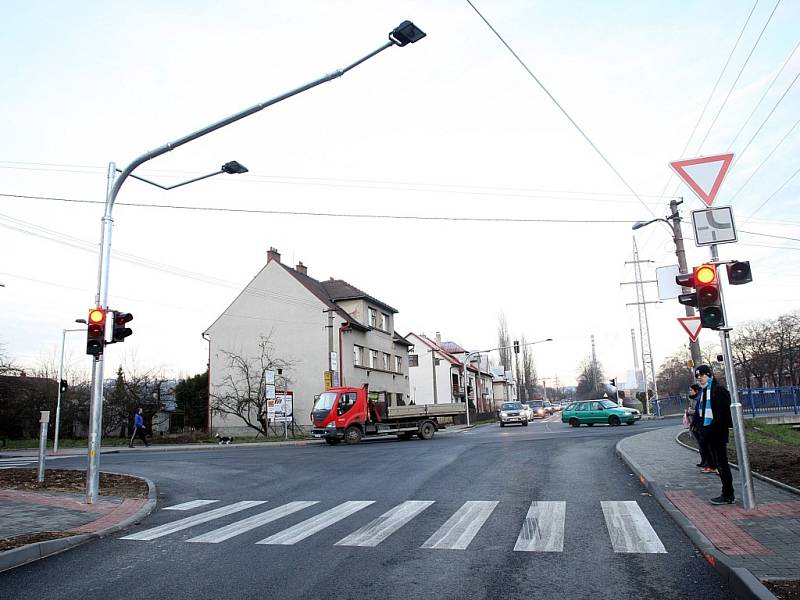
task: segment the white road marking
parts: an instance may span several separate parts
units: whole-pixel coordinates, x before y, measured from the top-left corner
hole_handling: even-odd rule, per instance
[[[185,511],[193,509],[202,506],[218,502],[218,500],[197,499],[199,500],[190,501],[164,508],[163,510],[170,510]]]
[[[376,546],[408,522],[434,503],[434,501],[405,501],[368,524],[342,539],[334,544],[341,546],[351,546],[372,547]]]
[[[562,552],[564,543],[565,509],[566,501],[533,501],[527,513],[524,523],[513,550],[531,552]]]
[[[614,551],[620,553],[666,553],[666,550],[636,501],[602,501],[601,504]]]
[[[295,525],[260,541],[256,544],[269,544],[292,545],[316,533],[374,503],[374,501],[347,501],[331,509]]]
[[[223,517],[265,503],[265,501],[241,501],[231,505],[211,510],[207,512],[185,518],[169,523],[120,538],[127,540],[142,540],[146,541],[158,538],[187,528]]]
[[[188,542],[211,543],[219,543],[246,532],[318,503],[318,501],[295,501],[231,524],[226,526],[187,540]]]
[[[468,501],[455,513],[427,540],[423,543],[422,548],[443,549],[466,549],[500,501]]]

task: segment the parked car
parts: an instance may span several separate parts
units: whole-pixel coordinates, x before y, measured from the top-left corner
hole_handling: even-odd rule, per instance
[[[580,401],[572,403],[563,410],[561,419],[563,423],[567,423],[574,427],[578,427],[582,424],[589,426],[599,423],[604,423],[614,426],[624,423],[629,426],[641,419],[641,414],[638,410],[622,407],[607,399]]]
[[[533,418],[543,418],[547,415],[544,402],[541,400],[530,400],[525,403],[529,406],[533,413]]]
[[[512,423],[519,423],[524,426],[528,426],[528,421],[521,403],[519,402],[506,402],[501,405],[499,416],[500,418],[500,426],[503,427],[507,424]]]

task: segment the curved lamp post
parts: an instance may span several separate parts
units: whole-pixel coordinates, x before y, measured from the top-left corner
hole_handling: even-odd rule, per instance
[[[110,264],[113,205],[122,185],[129,176],[164,189],[170,189],[222,173],[235,174],[247,172],[246,168],[234,161],[225,164],[219,171],[169,187],[165,187],[132,174],[135,169],[144,163],[212,132],[245,118],[281,101],[337,78],[391,46],[402,47],[421,40],[426,34],[409,21],[404,21],[388,34],[388,41],[378,48],[345,67],[267,101],[257,104],[178,139],[163,145],[138,157],[119,172],[113,162],[109,164],[105,209],[102,221],[97,287],[95,306],[107,310],[108,302],[108,284]],[[102,424],[103,367],[103,353],[95,357],[92,363],[92,377],[86,496],[87,503],[92,503],[97,499],[99,483],[99,459]]]

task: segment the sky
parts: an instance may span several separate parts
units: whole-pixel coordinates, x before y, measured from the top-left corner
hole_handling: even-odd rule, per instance
[[[3,14],[0,33],[0,344],[16,363],[28,367],[57,362],[63,333],[93,306],[97,283],[99,235],[109,162],[121,169],[142,154],[343,67],[378,48],[401,21],[410,19],[428,35],[416,44],[389,48],[335,80],[300,94],[143,164],[135,173],[167,186],[208,173],[234,158],[250,169],[246,175],[221,175],[167,192],[132,179],[125,180],[115,204],[108,305],[133,314],[131,338],[106,350],[106,377],[120,365],[179,377],[205,371],[208,347],[201,335],[266,262],[266,250],[275,246],[290,267],[302,260],[315,279],[341,278],[399,310],[395,325],[400,333],[437,333],[472,350],[496,346],[498,315],[504,313],[513,337],[555,340],[532,348],[539,376],[570,385],[593,346],[607,375],[624,378],[633,366],[631,328],[640,337],[633,282],[634,234],[645,279],[655,279],[655,267],[677,264],[669,228],[659,222],[633,233],[632,223],[667,216],[669,199],[680,197],[689,266],[706,261],[710,250],[694,246],[690,212],[705,207],[670,171],[669,161],[733,152],[736,156],[714,206],[732,205],[740,241],[718,247],[722,259],[750,260],[755,282],[725,291],[730,324],[770,318],[800,308],[800,176],[796,176],[800,154],[799,3],[788,1],[610,2],[347,0],[219,3],[138,1],[135,8],[104,2],[18,2]],[[677,299],[646,305],[655,366],[688,342],[676,319],[685,313]],[[73,376],[89,372],[84,333],[67,333],[66,366]],[[718,344],[718,334],[704,330],[702,345]],[[656,285],[647,283],[646,300],[658,300]]]

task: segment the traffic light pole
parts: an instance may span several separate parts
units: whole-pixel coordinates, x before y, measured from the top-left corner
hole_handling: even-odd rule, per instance
[[[680,274],[686,274],[689,272],[686,259],[686,255],[683,241],[680,215],[678,209],[683,200],[679,201],[673,199],[670,202],[670,208],[671,214],[669,218],[673,232],[673,238],[676,250]],[[702,359],[699,342],[690,340],[689,346],[693,367],[702,364]],[[685,313],[687,317],[695,317],[695,311],[693,307],[685,305]],[[684,293],[691,291],[683,288]]]
[[[733,358],[730,341],[730,328],[725,307],[722,285],[718,286],[722,305],[725,326],[720,329],[720,338],[724,361],[724,368],[731,400],[730,410],[733,424],[735,445],[739,464],[742,503],[745,510],[755,510],[755,500],[754,489],[744,428],[743,411],[738,395]],[[719,264],[719,258],[717,245],[710,245],[712,263]]]

